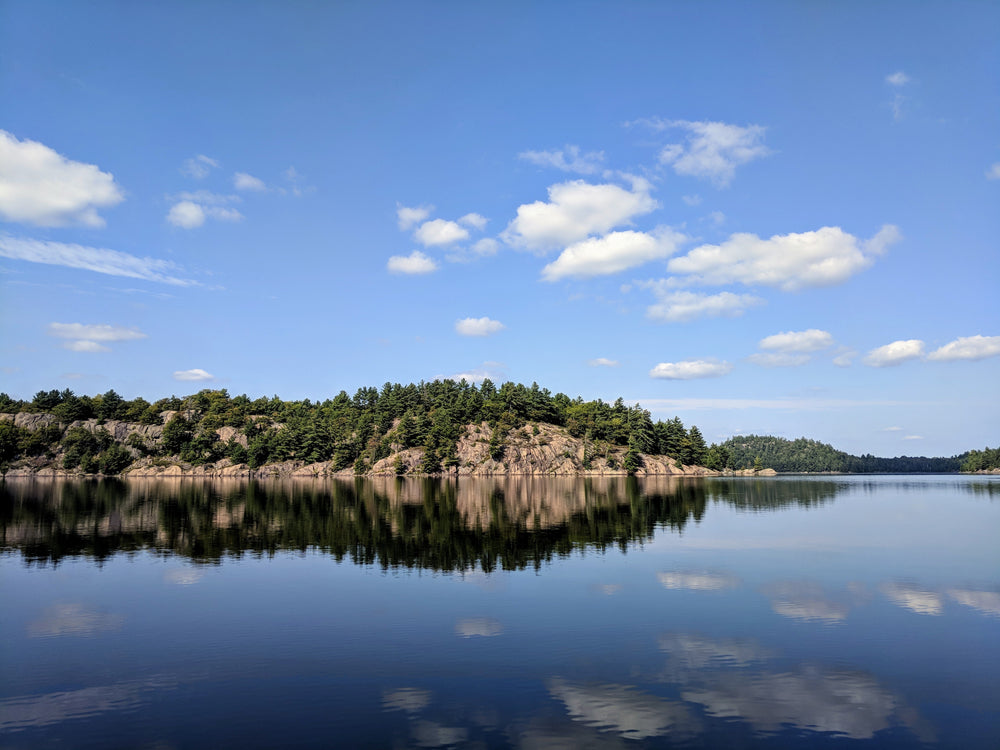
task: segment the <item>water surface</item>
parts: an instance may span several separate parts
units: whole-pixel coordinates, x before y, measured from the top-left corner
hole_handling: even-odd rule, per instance
[[[994,478],[882,477],[739,479],[390,480],[262,482],[7,482],[0,486],[0,644],[0,747],[202,747],[778,747],[996,748],[1000,742],[1000,483]]]

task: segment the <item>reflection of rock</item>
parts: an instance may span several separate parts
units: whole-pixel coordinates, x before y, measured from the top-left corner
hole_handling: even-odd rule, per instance
[[[806,622],[816,621],[830,623],[842,622],[848,615],[850,608],[847,604],[828,598],[821,587],[813,583],[789,581],[776,583],[762,587],[761,591],[771,599],[773,612],[788,618]]]
[[[943,601],[940,594],[909,584],[891,583],[882,585],[881,590],[893,603],[917,613],[927,615],[941,615],[943,608]]]
[[[680,666],[690,669],[729,667],[745,667],[752,663],[770,658],[772,653],[761,647],[754,641],[739,639],[723,639],[717,640],[704,637],[697,634],[679,633],[668,633],[659,637],[659,646],[662,651],[668,652],[674,662]]]
[[[92,687],[71,691],[16,697],[0,700],[0,732],[20,730],[57,724],[72,719],[90,717],[102,713],[132,709],[144,702],[148,693],[175,687],[175,682],[165,680],[152,679],[144,681],[124,682],[106,686]]]
[[[983,591],[960,589],[949,589],[947,593],[954,599],[961,604],[978,610],[988,615],[1000,617],[1000,593],[993,591]]]
[[[455,626],[455,632],[462,637],[471,637],[475,636],[488,637],[501,635],[504,629],[501,623],[493,619],[487,618],[470,618],[458,621]]]
[[[431,701],[431,692],[415,688],[401,688],[396,690],[383,692],[382,697],[382,705],[384,710],[389,711],[398,710],[413,713],[419,712],[428,706]]]
[[[897,699],[867,675],[851,672],[824,673],[810,670],[795,673],[759,674],[734,673],[732,677],[712,683],[707,687],[683,691],[684,700],[703,704],[710,715],[721,718],[741,719],[764,731],[778,731],[785,724],[812,731],[839,733],[855,739],[871,738],[874,733],[891,725],[890,719],[901,707]]]
[[[626,685],[576,685],[560,679],[553,679],[548,682],[548,688],[551,695],[564,703],[570,716],[588,726],[619,733],[625,738],[635,740],[675,733],[689,733],[695,726],[693,718],[683,705],[659,698]]]
[[[667,589],[703,590],[704,591],[729,589],[737,587],[741,582],[739,578],[730,574],[703,572],[689,572],[671,571],[657,573],[660,583]]]
[[[468,730],[460,727],[449,727],[432,721],[420,720],[413,725],[412,734],[416,747],[446,747],[465,742],[468,737]]]
[[[49,606],[43,613],[41,618],[29,624],[27,630],[29,637],[51,637],[71,635],[80,636],[91,636],[101,632],[115,631],[121,628],[124,618],[120,615],[100,612],[89,608],[80,603],[66,603]]]

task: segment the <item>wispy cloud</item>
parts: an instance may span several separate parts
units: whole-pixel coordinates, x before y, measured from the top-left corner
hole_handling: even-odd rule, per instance
[[[243,191],[251,191],[258,192],[266,190],[266,186],[263,180],[246,173],[236,172],[233,176],[233,184],[235,189]]]
[[[426,220],[430,216],[434,209],[431,205],[412,207],[403,206],[397,203],[397,221],[400,230],[406,231]]]
[[[241,221],[244,217],[238,210],[221,206],[204,206],[191,201],[181,201],[170,208],[167,217],[167,221],[174,226],[185,229],[192,229],[202,226],[208,217],[221,221],[236,222]]]
[[[197,285],[195,281],[170,275],[180,270],[176,264],[168,261],[146,257],[139,257],[113,250],[88,247],[79,245],[30,239],[21,239],[0,235],[0,256],[24,261],[82,269],[114,276],[127,277],[183,286]]]
[[[767,155],[771,152],[763,143],[765,128],[759,125],[741,126],[719,122],[706,122],[653,120],[648,122],[658,129],[686,130],[688,135],[685,142],[669,144],[660,151],[659,159],[662,164],[670,165],[677,174],[707,179],[717,187],[727,187],[734,177],[736,168]]]
[[[601,357],[588,360],[588,365],[592,367],[616,367],[620,365],[619,361]]]
[[[97,210],[114,206],[124,200],[124,195],[111,174],[100,170],[97,166],[74,161],[67,158],[41,143],[29,140],[20,140],[8,132],[0,130],[0,219],[46,227],[81,225],[89,227],[103,227],[106,223]]]
[[[124,327],[100,324],[60,323],[55,322],[48,325],[48,334],[58,338],[67,339],[62,346],[72,351],[96,353],[111,351],[106,343],[144,339],[148,336],[135,327]]]
[[[546,151],[526,151],[519,154],[518,158],[539,166],[556,168],[563,171],[581,174],[592,174],[600,171],[605,157],[603,152],[597,151],[582,153],[579,147],[574,145],[566,145],[563,149]]]
[[[216,160],[207,156],[199,154],[195,157],[187,159],[184,161],[180,169],[181,173],[195,179],[204,179],[214,169],[219,167],[219,162]]]
[[[700,318],[733,317],[741,316],[748,308],[764,304],[764,299],[751,295],[740,295],[728,292],[709,295],[685,291],[673,291],[665,280],[646,282],[639,284],[651,289],[658,298],[658,302],[648,307],[646,313],[650,319],[666,322],[686,322]]]

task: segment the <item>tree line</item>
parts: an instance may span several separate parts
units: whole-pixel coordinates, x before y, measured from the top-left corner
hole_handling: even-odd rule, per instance
[[[37,458],[59,458],[63,467],[90,473],[118,474],[141,456],[172,457],[196,466],[226,459],[255,468],[279,461],[332,462],[335,471],[351,468],[364,475],[377,462],[407,448],[423,448],[419,473],[434,474],[453,469],[458,465],[457,444],[468,425],[485,426],[491,458],[502,462],[510,433],[531,423],[560,426],[584,444],[582,464],[586,470],[597,455],[607,456],[611,447],[625,448],[620,467],[631,473],[642,465],[642,455],[665,455],[687,465],[724,464],[717,450],[711,452],[697,426],[686,427],[679,418],[653,421],[649,411],[618,398],[614,403],[570,397],[538,386],[506,382],[498,386],[488,379],[479,384],[445,379],[405,385],[391,383],[358,389],[352,398],[343,390],[332,399],[318,401],[230,396],[226,389],[206,389],[185,397],[170,396],[151,403],[142,397],[126,400],[113,390],[96,396],[77,395],[70,390],[39,391],[30,402],[0,394],[0,413],[52,414],[54,421],[31,431],[0,420],[0,463]],[[155,440],[134,432],[124,441],[116,441],[107,430],[91,429],[78,423],[91,420],[103,425],[113,420],[163,428]],[[241,434],[223,442],[217,431],[229,426]],[[173,413],[164,424],[163,413]]]

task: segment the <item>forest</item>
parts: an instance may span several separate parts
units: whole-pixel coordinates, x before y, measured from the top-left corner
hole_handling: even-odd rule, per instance
[[[355,474],[367,474],[376,462],[410,448],[422,449],[418,473],[431,475],[458,467],[457,443],[470,425],[488,439],[490,458],[501,462],[513,433],[530,424],[536,436],[539,424],[555,425],[583,442],[582,468],[587,469],[596,456],[604,456],[609,467],[632,473],[642,465],[642,454],[667,456],[687,465],[704,465],[712,457],[697,426],[686,427],[679,418],[654,422],[646,409],[626,405],[620,397],[613,404],[552,393],[547,389],[506,382],[498,387],[488,378],[479,385],[449,380],[359,388],[352,398],[344,391],[327,401],[284,401],[277,397],[252,399],[245,395],[231,397],[225,389],[203,391],[184,397],[171,396],[151,403],[140,397],[128,401],[112,390],[98,396],[78,396],[69,390],[39,391],[29,403],[0,394],[0,415],[31,414],[50,415],[29,427],[15,425],[10,418],[0,421],[0,465],[58,460],[60,468],[109,475],[120,474],[141,457],[172,458],[195,467],[224,460],[254,468],[283,461],[332,462],[333,472],[352,468]],[[153,428],[133,431],[119,441],[104,426],[116,421]]]
[[[127,401],[113,390],[95,396],[79,395],[68,389],[40,391],[28,402],[0,392],[0,469],[5,473],[14,466],[53,466],[89,474],[118,475],[143,458],[200,466],[225,461],[254,469],[283,461],[330,462],[332,470],[368,474],[381,459],[396,456],[396,473],[408,472],[399,460],[401,450],[420,449],[420,463],[409,472],[430,475],[455,471],[461,461],[457,449],[461,436],[471,429],[488,441],[490,458],[500,463],[516,434],[539,434],[539,425],[553,425],[584,444],[579,466],[588,470],[595,457],[604,456],[606,468],[633,473],[643,465],[643,455],[667,456],[686,466],[703,466],[711,470],[771,468],[782,473],[818,472],[869,473],[982,471],[1000,468],[1000,449],[985,448],[946,458],[853,456],[816,440],[742,435],[708,446],[697,425],[685,426],[678,417],[656,421],[639,405],[574,398],[539,387],[506,382],[498,386],[488,379],[479,384],[444,379],[405,385],[391,383],[358,389],[352,397],[343,390],[332,399],[285,401],[276,396],[252,399],[246,395],[230,396],[226,389],[206,389],[184,397],[172,396],[151,403],[140,396]],[[119,422],[130,426],[116,435],[106,428]],[[13,417],[26,414],[40,416],[27,420]]]

